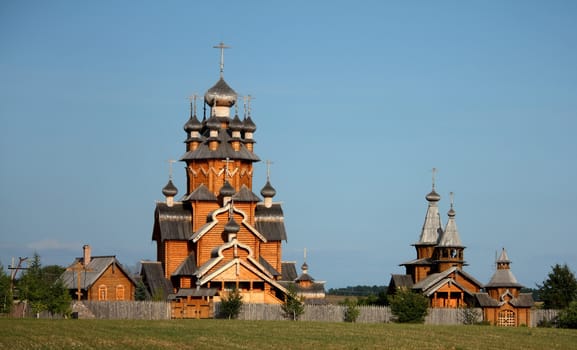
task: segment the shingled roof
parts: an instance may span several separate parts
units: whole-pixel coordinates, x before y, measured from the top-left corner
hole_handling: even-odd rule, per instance
[[[84,264],[83,258],[76,258],[74,261],[61,276],[62,281],[67,289],[78,289],[78,281],[80,281],[80,288],[86,290],[92,287],[92,286],[108,268],[112,265],[116,266],[123,273],[135,284],[136,283],[132,276],[118,261],[115,256],[93,256],[88,264],[78,269],[76,267],[80,264]]]
[[[181,161],[216,159],[226,159],[226,158],[238,160],[247,160],[255,162],[260,161],[259,157],[255,154],[247,149],[243,143],[240,143],[240,149],[237,151],[234,150],[230,142],[232,140],[229,130],[221,129],[219,131],[218,138],[219,144],[216,150],[211,150],[209,147],[209,143],[211,142],[211,138],[206,139],[200,144],[196,150],[187,152],[181,157]]]
[[[161,241],[168,240],[188,240],[192,232],[192,208],[189,206],[185,206],[184,203],[176,202],[171,208],[165,203],[159,201],[156,206],[152,239]]]
[[[166,297],[173,291],[173,287],[171,282],[164,277],[164,272],[161,263],[156,261],[141,261],[141,274],[143,282],[147,287],[148,293],[152,296],[162,295]]]
[[[255,209],[255,228],[269,241],[276,241],[287,240],[287,236],[284,221],[284,215],[280,203],[273,203],[271,207],[267,208],[263,203],[258,203]]]

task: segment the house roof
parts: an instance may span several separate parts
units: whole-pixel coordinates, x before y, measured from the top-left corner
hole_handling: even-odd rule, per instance
[[[196,265],[196,257],[194,252],[192,252],[176,269],[172,274],[172,276],[187,276],[195,274],[198,269]]]
[[[282,280],[285,281],[294,281],[298,276],[296,266],[296,262],[283,262],[281,263],[282,273]]]
[[[432,259],[428,258],[423,258],[419,259],[415,259],[401,264],[398,266],[415,265],[433,265],[434,263],[434,261]]]
[[[475,297],[479,306],[484,307],[498,307],[500,303],[496,300],[490,297],[488,293],[475,293]]]
[[[534,301],[533,297],[531,293],[519,293],[518,297],[513,299],[510,301],[513,306],[518,307],[531,307],[534,305]]]
[[[145,284],[146,285],[151,296],[162,294],[162,295],[167,296],[173,291],[173,287],[171,281],[165,278],[163,269],[161,263],[156,261],[141,261],[141,275]]]
[[[192,209],[191,207],[180,202],[176,202],[171,208],[165,203],[159,201],[156,205],[155,216],[152,239],[161,241],[168,240],[188,240],[192,232]]]
[[[262,200],[255,194],[245,185],[243,184],[238,192],[232,196],[232,199],[236,202],[258,202]]]
[[[517,297],[509,300],[509,303],[513,306],[519,308],[529,308],[534,305],[534,301],[531,293],[520,293]],[[475,293],[475,296],[480,307],[499,307],[507,302],[503,300],[497,300],[490,297],[488,293]],[[509,292],[505,293],[510,295]]]
[[[485,288],[507,287],[522,288],[523,286],[519,283],[517,281],[515,277],[510,269],[497,269],[493,275],[491,279],[485,286]]]
[[[273,203],[271,207],[267,208],[263,203],[258,203],[255,209],[255,229],[259,232],[269,241],[276,241],[287,240],[287,236],[284,221],[284,216],[281,205],[280,203]]]
[[[217,197],[212,193],[204,183],[201,183],[195,190],[189,194],[184,196],[181,200],[182,201],[216,201]]]
[[[261,256],[259,256],[259,263],[266,269],[267,269],[270,274],[276,277],[281,275],[268,261]]]
[[[84,290],[89,289],[112,264],[116,267],[134,284],[137,284],[131,275],[118,261],[115,256],[95,256],[90,259],[89,264],[83,267],[84,259],[80,257],[75,259],[73,263],[67,267],[66,271],[60,276],[67,289],[78,289],[78,281],[80,281],[80,288]]]
[[[452,267],[440,273],[435,273],[430,275],[424,279],[414,284],[413,289],[418,289],[424,292],[439,288],[439,283],[443,284],[449,280],[453,280],[456,283],[455,279],[448,278],[449,275],[453,273],[460,274],[465,278],[469,280],[481,288],[483,285],[472,276],[464,271],[459,269],[456,267]]]
[[[176,294],[174,295],[176,298],[185,297],[195,297],[210,296],[214,296],[218,293],[216,288],[180,288]]]
[[[391,276],[391,280],[389,284],[389,287],[401,288],[404,287],[409,288],[413,288],[414,282],[413,284],[412,276],[410,275],[392,274]]]

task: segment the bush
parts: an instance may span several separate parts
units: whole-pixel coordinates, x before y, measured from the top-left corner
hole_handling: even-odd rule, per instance
[[[400,323],[424,323],[425,317],[427,314],[429,301],[426,297],[419,293],[416,293],[408,289],[403,288],[399,288],[395,294],[388,296],[392,314],[396,317],[396,321]]]
[[[471,325],[478,324],[481,314],[480,310],[476,309],[472,307],[463,307],[465,308],[461,308],[461,313],[462,321],[464,325]]]
[[[235,289],[225,295],[221,299],[221,304],[220,317],[225,318],[231,319],[235,319],[239,316],[243,302],[242,301],[242,296],[236,287]]]
[[[561,328],[568,328],[577,329],[577,301],[572,301],[568,307],[560,311],[558,317],[558,326]]]

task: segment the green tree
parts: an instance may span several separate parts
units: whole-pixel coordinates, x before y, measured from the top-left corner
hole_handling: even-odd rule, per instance
[[[344,318],[345,322],[349,322],[354,323],[357,319],[360,314],[360,312],[359,305],[357,301],[346,298],[342,304],[346,307],[345,312]]]
[[[147,300],[147,290],[145,285],[143,281],[140,278],[137,283],[134,296],[136,301],[142,301]]]
[[[542,285],[536,285],[539,289],[539,299],[544,302],[544,308],[549,309],[563,309],[569,306],[570,302],[577,300],[577,279],[573,273],[565,263],[563,266],[557,264],[552,267],[552,271],[548,274],[548,278],[544,281]]]
[[[10,275],[6,274],[2,265],[0,263],[0,313],[10,313],[12,305],[13,299],[11,287],[10,282]]]
[[[396,321],[400,323],[423,323],[428,311],[428,299],[420,293],[416,293],[411,290],[404,288],[399,288],[395,294],[389,296],[389,300],[391,311],[396,318]]]
[[[567,308],[560,311],[558,317],[558,326],[561,328],[568,328],[577,329],[577,301],[572,301]]]
[[[220,316],[224,318],[232,319],[236,319],[239,315],[242,307],[243,302],[242,300],[242,296],[239,291],[235,288],[230,292],[224,295],[221,299],[221,303]]]
[[[39,255],[35,253],[31,263],[18,282],[18,288],[20,292],[19,299],[28,301],[33,313],[38,313],[44,311],[48,311],[52,313],[65,314],[69,313],[71,298],[68,291],[60,279],[60,276],[64,270],[64,268],[54,265],[47,266],[43,268],[41,264]]]
[[[296,321],[304,312],[304,303],[301,298],[299,298],[297,294],[295,285],[291,283],[288,287],[288,292],[285,296],[285,301],[282,306],[282,310],[285,316],[286,317]]]

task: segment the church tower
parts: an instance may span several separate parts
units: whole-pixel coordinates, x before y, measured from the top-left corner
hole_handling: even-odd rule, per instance
[[[244,100],[244,113],[242,121],[238,114],[238,95],[224,79],[224,49],[229,48],[222,43],[214,47],[220,50],[220,73],[218,81],[204,93],[204,116],[199,120],[196,110],[196,96],[191,97],[190,116],[184,125],[186,150],[180,160],[186,164],[186,192],[179,201],[174,200],[177,190],[171,178],[163,190],[167,201],[157,203],[152,239],[156,242],[158,263],[142,267],[148,281],[162,278],[169,281],[176,299],[218,298],[236,288],[247,303],[282,303],[287,292],[286,286],[283,282],[282,242],[287,240],[281,204],[272,200],[276,193],[270,182],[270,163],[267,162],[267,181],[260,192],[264,200],[253,192],[253,164],[260,161],[254,150],[256,126],[252,120],[249,95]],[[164,282],[164,294],[168,290]]]
[[[450,209],[448,212],[448,220],[445,229],[439,238],[439,241],[435,249],[434,257],[437,263],[439,273],[453,267],[460,269],[466,264],[464,260],[464,247],[461,242],[461,241],[455,220],[456,213],[453,207],[454,205],[453,192],[450,193],[451,200]]]

